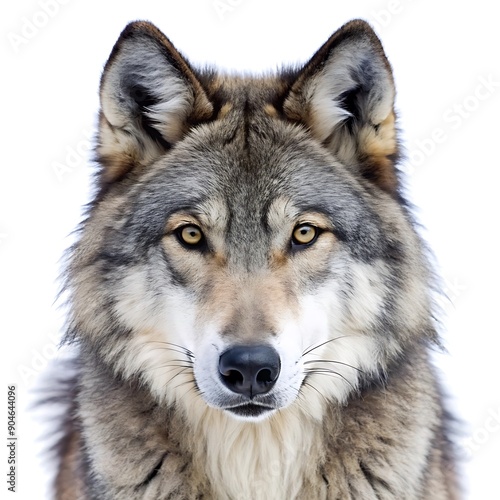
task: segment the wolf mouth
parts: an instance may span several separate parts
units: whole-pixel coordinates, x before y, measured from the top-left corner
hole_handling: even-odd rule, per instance
[[[275,408],[268,406],[257,404],[250,403],[234,406],[236,407],[225,408],[225,410],[230,412],[240,417],[258,417],[263,415],[268,412],[275,410]]]

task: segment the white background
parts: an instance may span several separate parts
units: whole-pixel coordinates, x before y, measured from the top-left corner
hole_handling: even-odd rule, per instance
[[[42,0],[4,1],[0,23],[1,78],[0,281],[1,330],[4,383],[0,392],[7,403],[7,383],[16,383],[21,412],[18,416],[19,462],[17,499],[48,499],[39,449],[34,437],[39,432],[26,409],[36,377],[54,352],[64,313],[54,306],[61,255],[72,239],[68,236],[80,219],[82,205],[89,199],[90,170],[88,152],[98,109],[98,86],[101,69],[122,28],[133,19],[151,19],[194,64],[212,63],[228,69],[257,71],[276,68],[282,63],[305,62],[330,34],[348,20],[359,16],[374,24],[395,71],[400,128],[409,159],[402,167],[407,174],[408,196],[417,207],[416,214],[436,258],[448,300],[443,300],[443,334],[449,354],[437,356],[456,415],[463,421],[461,443],[469,499],[499,499],[500,439],[499,300],[498,185],[500,126],[500,55],[499,18],[494,2],[433,2],[429,0],[326,1],[244,0],[149,1],[46,0],[45,15]],[[1,477],[5,479],[7,451],[0,446]],[[2,478],[0,489],[2,499],[8,487]]]

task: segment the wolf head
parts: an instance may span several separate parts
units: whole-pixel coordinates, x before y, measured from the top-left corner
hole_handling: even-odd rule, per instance
[[[70,261],[68,284],[72,307],[69,337],[77,337],[83,348],[122,377],[140,379],[161,404],[177,404],[190,416],[213,411],[250,421],[265,419],[278,411],[294,409],[320,420],[326,403],[343,403],[361,387],[380,382],[414,345],[432,337],[427,268],[420,243],[402,199],[395,165],[398,155],[394,108],[395,91],[391,69],[377,36],[365,22],[352,21],[337,31],[303,67],[264,77],[242,77],[195,70],[152,24],[133,22],[123,31],[104,69],[100,89],[101,105],[97,149],[99,166],[98,192]]]

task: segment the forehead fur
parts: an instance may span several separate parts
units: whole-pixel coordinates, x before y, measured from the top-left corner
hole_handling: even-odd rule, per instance
[[[222,75],[213,70],[195,70],[158,29],[148,23],[132,23],[123,31],[106,65],[101,82],[101,106],[99,140],[97,156],[103,168],[101,179],[105,187],[132,174],[140,173],[181,143],[201,126],[209,124],[219,125],[217,138],[225,144],[234,143],[245,145],[250,139],[252,129],[257,140],[266,134],[265,146],[285,129],[300,128],[313,140],[359,176],[370,180],[380,188],[392,194],[397,192],[397,179],[394,167],[397,151],[393,106],[395,93],[391,69],[379,41],[369,26],[360,20],[346,25],[332,36],[303,68],[282,70],[273,75],[260,77]],[[273,127],[268,127],[269,119],[274,122]]]
[[[379,41],[366,23],[352,22],[335,33],[305,66],[261,76],[232,75],[193,68],[158,30],[146,23],[135,23],[126,28],[114,48],[103,75],[101,87],[102,112],[98,155],[103,171],[101,189],[95,206],[114,206],[117,216],[112,231],[99,230],[112,252],[133,260],[139,249],[146,250],[163,238],[167,217],[176,212],[197,212],[215,199],[227,216],[223,234],[230,248],[244,255],[268,252],[270,240],[268,222],[270,205],[277,198],[284,198],[298,213],[313,211],[328,217],[336,236],[357,259],[368,261],[390,255],[398,262],[403,251],[400,234],[409,230],[410,222],[395,190],[393,88],[392,73]]]

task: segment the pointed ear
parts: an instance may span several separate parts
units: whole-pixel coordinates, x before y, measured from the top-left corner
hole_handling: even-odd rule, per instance
[[[365,21],[357,20],[346,24],[326,42],[301,71],[284,103],[284,110],[288,117],[305,124],[317,140],[322,143],[340,160],[387,191],[393,193],[398,189],[395,165],[398,150],[395,123],[394,105],[395,91],[391,68],[379,40],[369,25]]]
[[[128,25],[121,34],[112,51],[101,78],[100,94],[101,106],[97,152],[98,159],[103,168],[104,181],[111,182],[122,177],[133,168],[147,165],[159,157],[186,133],[190,126],[211,116],[213,107],[186,60],[179,54],[168,39],[152,24],[145,22],[135,22]]]

